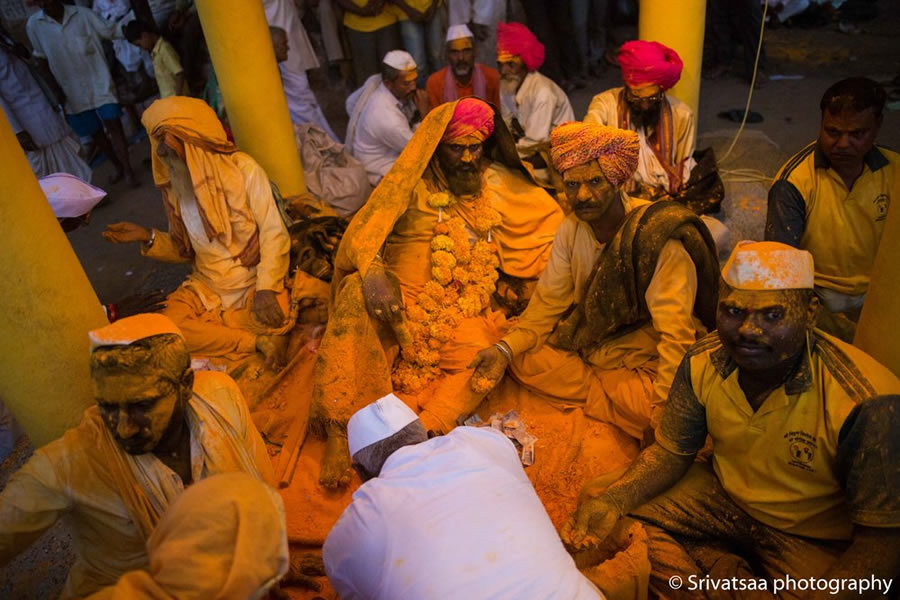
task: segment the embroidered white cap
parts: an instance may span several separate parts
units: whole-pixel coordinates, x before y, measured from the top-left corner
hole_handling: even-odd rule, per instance
[[[89,331],[90,351],[102,346],[124,346],[152,336],[166,334],[175,334],[183,339],[183,334],[171,319],[163,315],[155,313],[144,313],[120,319],[109,325]]]
[[[408,52],[401,50],[391,50],[383,57],[383,63],[397,70],[406,71],[416,69],[417,67],[415,60]]]
[[[349,452],[352,457],[358,451],[368,446],[391,436],[419,418],[405,403],[392,393],[390,393],[356,412],[349,420],[347,428]]]
[[[768,241],[760,242],[745,240],[737,244],[722,270],[722,276],[726,283],[734,289],[756,291],[769,290],[814,289],[814,262],[811,253],[781,243]]]
[[[468,38],[474,38],[474,35],[467,25],[463,24],[450,26],[448,29],[445,42],[455,41],[453,40]]]

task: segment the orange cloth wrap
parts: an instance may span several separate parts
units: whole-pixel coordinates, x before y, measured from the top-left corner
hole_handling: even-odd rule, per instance
[[[629,179],[637,168],[640,143],[638,135],[634,132],[597,124],[572,121],[560,125],[551,132],[551,156],[555,167],[560,173],[593,160],[597,160],[608,181],[617,187]]]
[[[485,102],[476,98],[463,98],[458,103],[441,139],[441,143],[451,143],[462,138],[473,137],[483,142],[493,134],[494,128],[494,110]]]
[[[545,47],[529,29],[520,23],[499,23],[497,29],[497,47],[499,57],[505,54],[519,56],[529,71],[536,71],[543,64],[545,57]]]
[[[652,41],[635,40],[625,43],[621,48],[618,55],[618,62],[622,70],[624,82],[630,87],[640,87],[648,85],[658,85],[663,91],[671,88],[679,81],[683,67],[683,63],[678,54],[672,49],[658,42]]]

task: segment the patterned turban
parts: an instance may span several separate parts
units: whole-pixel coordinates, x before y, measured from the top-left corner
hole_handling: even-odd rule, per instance
[[[555,128],[551,133],[551,156],[555,167],[560,173],[593,160],[597,160],[607,180],[614,185],[620,185],[629,179],[637,168],[639,147],[639,136],[634,132],[601,125],[570,121]]]
[[[474,137],[483,142],[492,135],[494,128],[494,110],[485,102],[477,98],[467,97],[459,101],[441,139],[441,143],[447,143],[466,137]]]
[[[657,85],[664,91],[673,87],[679,80],[682,72],[683,64],[678,54],[673,50],[658,42],[636,40],[625,43],[621,48],[618,54],[618,61],[622,70],[624,82],[630,87],[642,87],[648,85]]]
[[[543,64],[545,56],[545,47],[527,27],[519,23],[511,23],[499,23],[497,27],[497,39],[498,59],[504,54],[519,57],[529,71],[535,71]]]

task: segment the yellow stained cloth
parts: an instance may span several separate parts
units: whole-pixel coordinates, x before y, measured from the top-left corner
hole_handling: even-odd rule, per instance
[[[129,456],[115,444],[95,405],[87,410],[81,423],[65,433],[63,437],[37,450],[34,455],[9,481],[0,496],[0,563],[5,563],[34,541],[60,518],[65,518],[73,535],[77,557],[69,575],[62,598],[82,597],[114,583],[125,572],[146,567],[148,562],[145,543],[150,532],[167,507],[184,489],[180,478],[152,454]],[[195,372],[194,393],[186,412],[191,436],[191,469],[194,482],[222,472],[245,472],[271,483],[274,477],[264,442],[250,419],[247,407],[237,385],[223,373]]]
[[[851,514],[848,509],[845,482],[835,466],[842,426],[854,406],[878,395],[900,393],[900,380],[886,368],[858,349],[818,330],[812,335],[816,346],[785,384],[772,391],[758,409],[752,410],[738,381],[738,369],[714,333],[699,342],[685,359],[685,368],[679,371],[690,376],[673,389],[673,404],[678,389],[678,404],[700,405],[705,414],[704,425],[713,443],[713,465],[716,475],[731,499],[756,520],[787,533],[816,539],[850,540],[853,527],[851,520],[863,525],[881,527],[882,511],[872,511],[872,515]],[[672,453],[686,454],[677,441],[665,437],[665,425],[657,431],[656,441]]]
[[[272,488],[242,473],[232,473],[213,476],[190,487],[169,507],[147,542],[149,570],[136,570],[123,575],[115,585],[90,596],[88,600],[237,600],[262,598],[266,591],[288,571],[289,561],[284,510],[281,498]]]
[[[388,3],[377,15],[370,17],[360,15],[344,10],[343,25],[349,29],[362,32],[372,32],[394,24],[398,21],[398,13],[403,13],[400,9]],[[354,4],[360,7],[365,6],[368,0],[351,0]],[[380,62],[381,57],[378,57]]]
[[[177,53],[173,46],[160,35],[157,42],[151,52],[154,74],[159,90],[160,97],[164,98],[176,95],[176,76],[184,71]]]
[[[543,393],[557,398],[598,404],[599,411],[608,398],[615,403],[621,395],[621,407],[641,417],[634,422],[656,425],[679,363],[703,327],[692,315],[697,291],[697,274],[692,259],[679,241],[671,240],[664,245],[645,295],[652,321],[640,328],[610,340],[591,353],[588,366],[579,356],[544,345],[559,320],[573,303],[581,301],[597,260],[603,248],[588,225],[571,214],[566,218],[556,235],[550,260],[540,279],[528,306],[512,330],[503,338],[514,354],[513,372],[522,382]],[[626,213],[648,203],[623,196]],[[630,373],[635,373],[628,389],[616,390],[623,380],[630,380]],[[633,434],[634,426],[625,430]]]
[[[805,201],[805,228],[799,247],[812,253],[815,263],[815,285],[844,294],[855,296],[866,293],[874,260],[879,246],[890,204],[900,198],[900,154],[881,147],[876,148],[888,164],[873,169],[868,163],[864,164],[862,173],[849,191],[841,178],[816,151],[807,150],[805,158],[800,153],[787,162],[774,180],[785,179],[795,187]]]
[[[681,168],[683,183],[687,182],[696,163],[692,157],[695,149],[696,127],[696,119],[689,106],[671,96],[666,96],[672,108],[674,159],[676,165],[685,165]],[[640,149],[637,168],[631,179],[642,184],[669,189],[669,177],[653,150],[648,139],[648,132],[643,129],[637,130],[634,124],[630,122],[630,129],[636,131],[640,139]],[[622,127],[619,123],[618,101],[622,88],[618,87],[603,92],[592,99],[583,121],[587,123],[597,123],[613,127]]]

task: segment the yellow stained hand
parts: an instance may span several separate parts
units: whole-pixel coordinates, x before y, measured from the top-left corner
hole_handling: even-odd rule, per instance
[[[494,387],[500,380],[504,374],[509,362],[504,354],[496,346],[490,346],[479,351],[473,360],[466,368],[474,369],[471,381],[471,385],[476,392],[485,393]],[[480,380],[487,380],[492,385],[487,391],[475,384]]]
[[[580,549],[598,544],[604,540],[613,529],[620,516],[618,509],[611,501],[602,496],[587,500],[581,503],[575,513],[566,521],[560,532],[560,536],[564,543],[571,548]]]
[[[102,236],[108,241],[116,244],[139,242],[148,242],[151,238],[151,230],[145,227],[129,222],[121,222],[108,225]]]

